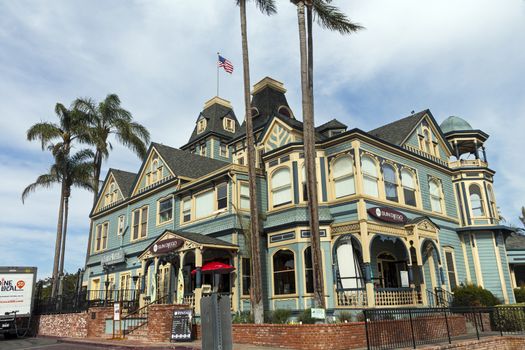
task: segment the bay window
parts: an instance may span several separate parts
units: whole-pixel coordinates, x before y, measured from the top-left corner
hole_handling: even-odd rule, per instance
[[[271,178],[271,191],[273,199],[273,206],[275,207],[284,205],[288,204],[292,202],[292,190],[290,172],[289,168],[281,168],[274,172]]]
[[[333,164],[333,174],[334,188],[335,198],[339,198],[350,195],[355,194],[355,185],[354,178],[353,159],[349,156],[340,156]]]
[[[279,250],[273,257],[273,270],[274,292],[275,295],[281,295],[294,294],[296,293],[295,272],[295,264],[294,253],[289,250]]]
[[[362,156],[362,166],[364,193],[371,196],[378,197],[378,173],[375,161],[368,156]]]

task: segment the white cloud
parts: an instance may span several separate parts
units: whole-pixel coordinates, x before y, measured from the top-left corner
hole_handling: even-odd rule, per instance
[[[53,108],[56,102],[68,104],[77,97],[88,96],[100,100],[108,93],[117,93],[136,119],[148,127],[155,141],[176,146],[186,143],[203,103],[215,94],[216,52],[220,52],[235,64],[235,73],[230,76],[221,71],[221,96],[233,101],[238,118],[242,117],[242,72],[239,13],[233,2],[202,1],[198,2],[168,1],[73,2],[64,0],[52,2],[17,1],[0,2],[0,170],[4,175],[0,191],[2,242],[18,235],[32,239],[45,234],[50,243],[37,246],[42,255],[52,254],[58,197],[56,190],[38,191],[23,206],[19,200],[22,189],[48,168],[49,159],[42,154],[38,144],[25,141],[25,130],[39,120],[54,120]],[[429,107],[439,121],[452,114],[461,116],[491,135],[487,147],[491,165],[496,171],[496,194],[504,215],[516,222],[525,193],[521,180],[525,167],[521,153],[521,132],[525,127],[525,95],[521,77],[525,75],[525,37],[525,2],[512,0],[501,3],[485,0],[447,1],[335,1],[354,20],[367,29],[349,37],[315,29],[315,55],[316,119],[320,123],[336,117],[351,126],[369,130],[415,110]],[[288,89],[288,99],[297,117],[301,114],[297,23],[294,5],[278,1],[279,15],[271,17],[262,16],[249,2],[249,36],[252,84],[267,75],[283,81]],[[80,249],[67,257],[66,266],[82,266],[91,196],[83,191],[74,191],[71,203],[71,243],[67,249]],[[138,171],[139,161],[133,154],[115,143],[108,166]],[[21,246],[16,244],[8,257],[19,263],[37,261]],[[50,271],[52,262],[42,262],[43,270]]]

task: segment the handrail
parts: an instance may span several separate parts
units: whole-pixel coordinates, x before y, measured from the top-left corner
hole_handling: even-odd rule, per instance
[[[167,294],[159,298],[128,314],[122,318],[123,324],[123,335],[125,336],[138,329],[148,324],[148,310],[150,305],[155,304],[160,304],[164,302],[170,296]]]

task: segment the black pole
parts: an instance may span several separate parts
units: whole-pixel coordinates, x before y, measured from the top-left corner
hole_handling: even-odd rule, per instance
[[[368,321],[367,310],[363,310],[365,325],[365,329],[367,344],[367,349],[370,350],[370,343],[369,336]]]
[[[477,338],[478,340],[480,339],[478,327],[477,322],[477,318],[475,310],[472,310],[472,314],[474,318],[475,327],[476,331]]]
[[[413,326],[412,313],[410,309],[408,310],[409,314],[410,323],[412,338],[413,344],[413,348],[416,349],[416,344],[414,330]]]
[[[444,314],[446,326],[448,339],[449,344],[451,344],[451,339],[449,325],[447,315],[447,309],[444,309]]]

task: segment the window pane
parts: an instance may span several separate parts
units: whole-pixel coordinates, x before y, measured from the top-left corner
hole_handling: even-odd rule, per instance
[[[140,219],[140,212],[139,210],[135,210],[133,213],[133,239],[137,239],[138,238],[138,234]]]
[[[273,195],[273,200],[274,206],[282,205],[286,204],[291,203],[291,189],[290,187],[286,187],[278,190],[274,190]]]
[[[148,212],[148,207],[144,207],[143,209],[142,207],[141,218],[141,231],[140,235],[141,237],[145,237],[147,233]]]
[[[362,159],[362,169],[363,173],[365,173],[375,177],[377,177],[377,170],[375,162],[370,158],[365,156]]]
[[[441,203],[441,201],[439,197],[437,197],[431,196],[431,205],[432,211],[438,212],[442,212]]]
[[[251,266],[250,259],[246,258],[242,258],[242,295],[249,295],[250,293],[250,287],[251,283],[250,276]]]
[[[249,189],[249,185],[244,183],[241,183],[240,188],[240,209],[250,209],[250,204]]]
[[[378,179],[366,176],[364,178],[364,190],[365,194],[373,196],[378,197],[378,189],[377,180]]]
[[[403,193],[404,191],[405,204],[413,206],[416,206],[415,190],[410,189],[408,188],[404,188]]]
[[[159,204],[159,222],[164,222],[169,221],[172,219],[173,215],[172,206],[173,208],[173,202],[171,198],[163,200]]]
[[[219,210],[227,207],[227,186],[225,185],[221,185],[217,187],[217,207]]]
[[[208,191],[195,197],[195,210],[197,218],[211,215],[214,210],[214,197],[215,191]]]
[[[387,164],[383,165],[383,170],[385,186],[385,189],[386,199],[398,202],[397,186],[397,182],[396,175],[395,171],[393,167]]]
[[[290,173],[289,169],[285,168],[282,168],[274,173],[272,177],[271,184],[272,188],[276,188],[288,185],[290,185],[291,180],[290,179]]]
[[[341,176],[348,175],[353,173],[353,163],[352,158],[351,158],[347,156],[344,156],[339,158],[334,162],[333,175],[334,178],[337,178]]]
[[[183,202],[182,207],[183,205],[183,222],[186,222],[191,220],[191,199],[187,198],[189,199],[184,199]]]
[[[308,293],[313,293],[314,290],[313,285],[313,275],[312,262],[312,258],[311,247],[305,248],[304,255],[305,277],[306,291]]]
[[[355,194],[355,186],[354,179],[353,175],[337,179],[334,182],[335,190],[335,194],[336,198],[338,198],[353,194]]]
[[[454,264],[453,254],[450,252],[445,252],[446,259],[448,272],[448,276],[450,284],[451,289],[453,289],[457,286],[456,281],[455,265]]]
[[[276,253],[273,258],[274,278],[274,292],[276,295],[285,294],[295,294],[295,270],[294,256],[291,251],[285,251],[283,250]]]

